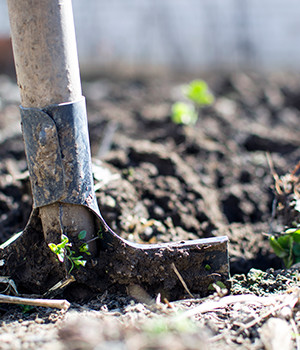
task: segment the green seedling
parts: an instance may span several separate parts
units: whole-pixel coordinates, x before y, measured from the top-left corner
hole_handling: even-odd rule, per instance
[[[183,88],[183,92],[186,97],[197,105],[201,107],[201,106],[210,105],[214,102],[214,97],[212,93],[209,90],[208,86],[206,82],[202,80],[195,80],[186,85]]]
[[[104,230],[103,232],[102,228],[99,228],[98,235],[98,237],[101,241],[104,237]]]
[[[293,264],[300,263],[300,228],[291,228],[288,229],[278,236],[272,235],[269,239],[270,244],[274,251],[277,256],[282,259],[287,269],[293,265]]]
[[[173,104],[172,109],[172,121],[177,124],[191,125],[195,124],[198,118],[197,112],[196,111],[193,105],[183,102],[177,102]]]
[[[78,239],[81,240],[85,239],[87,234],[87,231],[84,230],[82,231],[78,234]]]
[[[214,291],[215,290],[217,291],[218,288],[225,290],[226,290],[226,287],[224,283],[220,281],[216,281],[216,282],[211,284],[208,286],[208,290]]]
[[[78,256],[75,255],[75,251],[71,249],[72,245],[69,241],[69,239],[66,235],[62,234],[61,241],[59,244],[49,243],[48,245],[52,252],[55,253],[57,257],[60,262],[64,262],[66,256],[68,260],[69,260],[71,264],[71,268],[70,268],[69,272],[70,274],[74,267],[78,268],[86,265],[86,260],[84,260],[82,255]],[[87,243],[83,243],[79,248],[79,251],[88,255],[90,255],[89,248]],[[78,239],[80,240],[85,239],[86,235],[86,231],[81,231],[78,235]]]
[[[211,269],[211,266],[208,264],[205,265],[205,270],[208,271],[212,270]]]
[[[82,244],[79,248],[79,251],[82,253],[86,253],[87,255],[91,255],[91,253],[89,251],[89,247],[87,243]]]
[[[187,98],[188,102],[184,102],[180,101],[174,103],[172,107],[172,121],[177,124],[193,125],[197,122],[199,114],[199,109],[204,106],[211,105],[214,100],[214,96],[209,90],[208,86],[205,81],[201,80],[195,80],[186,85],[184,85],[182,89],[183,95]]]
[[[26,305],[20,304],[19,306],[21,307],[23,315],[24,314],[33,313],[31,312],[35,311],[36,307],[31,305]]]
[[[57,257],[60,262],[64,262],[67,246],[70,246],[69,240],[67,236],[63,234],[62,234],[61,238],[61,242],[58,244],[53,243],[49,243],[48,245],[52,252],[56,254]]]

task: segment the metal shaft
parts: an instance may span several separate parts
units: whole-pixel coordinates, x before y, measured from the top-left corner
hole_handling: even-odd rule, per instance
[[[40,108],[50,105],[76,101],[80,99],[82,94],[75,34],[71,0],[7,0],[9,13],[13,48],[18,84],[20,91],[22,107],[36,107]],[[54,203],[40,208],[40,215],[42,222],[44,234],[46,241],[58,241],[62,230],[70,237],[77,235],[81,230],[86,230],[88,239],[94,237],[94,222],[93,215],[84,207],[75,205]]]

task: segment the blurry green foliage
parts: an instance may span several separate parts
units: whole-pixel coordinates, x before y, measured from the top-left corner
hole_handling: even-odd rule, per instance
[[[183,94],[188,100],[188,102],[184,102],[180,101],[175,102],[172,107],[172,121],[177,124],[193,125],[197,122],[199,114],[199,108],[203,106],[211,105],[214,101],[214,96],[210,91],[205,81],[201,80],[194,80],[188,84],[183,86],[182,90]]]
[[[300,228],[290,228],[278,236],[272,235],[269,240],[270,244],[274,251],[277,256],[282,259],[284,263],[287,268],[291,267],[293,264],[300,263]]]
[[[172,121],[177,124],[180,124],[191,125],[195,124],[198,118],[198,116],[194,106],[184,102],[177,102],[173,104],[172,109]]]
[[[200,106],[211,105],[214,101],[214,97],[210,91],[206,82],[202,80],[194,80],[187,85],[183,87],[183,91],[185,96],[190,100],[196,104]]]

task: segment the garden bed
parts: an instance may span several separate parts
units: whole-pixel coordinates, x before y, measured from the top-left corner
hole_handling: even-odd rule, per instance
[[[106,77],[84,82],[83,87],[87,101],[96,193],[102,215],[110,226],[123,237],[139,243],[150,243],[175,241],[225,235],[230,239],[229,248],[231,271],[233,278],[232,296],[251,294],[257,299],[225,299],[229,303],[221,304],[223,291],[218,290],[213,298],[207,300],[191,299],[170,304],[152,300],[141,293],[132,292],[127,295],[100,295],[95,299],[72,304],[71,310],[65,314],[39,308],[23,314],[20,307],[1,305],[0,349],[61,348],[65,345],[69,349],[102,349],[114,346],[118,349],[162,348],[199,349],[200,343],[203,348],[227,348],[263,349],[274,329],[283,329],[281,339],[292,339],[294,348],[299,330],[299,280],[299,269],[283,270],[282,261],[276,257],[269,245],[268,236],[270,229],[278,231],[283,229],[282,222],[271,216],[274,194],[272,188],[274,182],[266,154],[270,154],[276,172],[280,176],[292,171],[300,159],[299,139],[300,77],[294,74],[261,76],[261,74],[212,74],[206,79],[216,99],[213,105],[202,109],[196,126],[175,125],[170,118],[172,103],[182,99],[181,85],[188,82],[190,77],[144,77],[134,78]],[[18,110],[19,99],[17,86],[4,76],[0,76],[0,243],[24,228],[31,211],[31,196]],[[80,340],[89,345],[78,346]]]

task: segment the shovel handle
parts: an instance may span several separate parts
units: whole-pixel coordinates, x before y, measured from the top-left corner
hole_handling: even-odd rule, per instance
[[[75,101],[79,100],[82,94],[73,17],[71,0],[7,0],[10,22],[12,40],[18,85],[20,89],[21,101],[23,107],[36,107],[40,108],[49,105]]]
[[[9,13],[13,48],[18,84],[20,91],[22,108],[41,108],[51,105],[79,101],[82,97],[81,85],[71,0],[7,0]],[[92,215],[88,209],[82,206],[56,202],[39,208],[43,231],[46,242],[58,242],[62,231],[72,238],[76,238],[81,230],[87,231],[86,240],[92,239],[95,233],[94,220]],[[90,244],[90,253],[95,253],[96,244]]]

